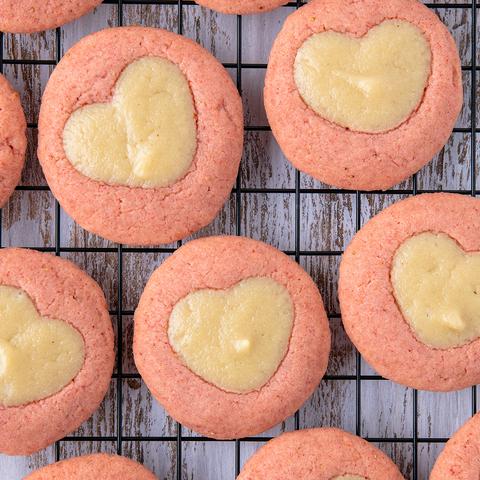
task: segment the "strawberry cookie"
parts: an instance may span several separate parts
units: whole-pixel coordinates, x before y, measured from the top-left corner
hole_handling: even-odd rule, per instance
[[[110,383],[114,360],[113,331],[104,296],[97,283],[72,263],[49,254],[29,250],[12,248],[0,250],[0,452],[11,455],[27,455],[44,448],[74,430],[95,411],[104,397]]]
[[[330,348],[330,330],[321,297],[315,284],[305,271],[285,254],[263,243],[245,238],[228,236],[206,238],[189,242],[178,250],[155,271],[146,286],[135,314],[134,343],[133,347],[136,365],[149,389],[170,415],[189,428],[207,436],[220,439],[238,438],[257,434],[266,430],[293,414],[314,391],[326,370]]]
[[[296,431],[284,434],[270,441],[254,454],[246,464],[237,480],[255,480],[259,479],[282,480],[403,480],[403,476],[391,459],[374,446],[361,438],[339,429],[331,428],[320,428]]]
[[[100,4],[104,0],[0,0],[0,31],[20,33],[29,33],[46,30],[60,26],[84,15]]]
[[[2,173],[0,177],[0,208],[4,205],[13,192],[20,179],[25,157],[26,147],[27,147],[26,130],[27,126],[25,116],[20,101],[18,93],[14,91],[4,76],[0,74],[0,168]]]
[[[272,48],[265,83],[265,105],[272,131],[288,159],[299,169],[328,184],[343,188],[368,190],[387,189],[419,170],[443,147],[450,135],[462,105],[462,80],[459,56],[452,36],[434,13],[416,0],[319,0],[309,3],[288,17]]]
[[[456,390],[480,383],[480,363],[476,360],[480,355],[480,206],[480,199],[457,194],[437,193],[412,197],[394,204],[369,221],[356,235],[346,250],[340,266],[339,295],[342,317],[347,334],[365,358],[378,373],[396,382],[419,389],[438,391]]]
[[[464,426],[459,429],[447,443],[444,449],[438,458],[430,475],[430,480],[478,480],[480,477],[480,458],[479,454],[480,448],[480,414],[475,414]]]
[[[260,13],[272,10],[284,4],[288,3],[288,0],[195,0],[198,4],[223,13],[232,14],[245,14]]]
[[[76,457],[49,465],[38,470],[27,476],[24,480],[116,480],[120,479],[125,480],[156,480],[157,478],[154,474],[138,463],[130,459],[121,456],[104,454],[93,454],[89,455]]]
[[[124,27],[104,30],[84,38],[67,53],[53,72],[44,94],[39,121],[39,157],[47,180],[54,194],[68,214],[84,228],[110,240],[122,243],[145,245],[168,243],[182,238],[208,224],[216,215],[229,195],[237,174],[243,143],[243,119],[241,99],[225,68],[201,46],[183,37],[160,29],[137,27]]]

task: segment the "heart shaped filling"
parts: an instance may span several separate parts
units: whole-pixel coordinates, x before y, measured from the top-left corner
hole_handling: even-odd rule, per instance
[[[392,262],[391,277],[395,299],[404,317],[419,340],[432,347],[444,349],[463,345],[480,336],[480,254],[466,252],[450,237],[441,233],[437,234],[426,232],[414,236],[405,241],[398,249]]]
[[[143,57],[127,66],[117,81],[111,103],[93,104],[85,106],[73,112],[65,126],[63,134],[63,144],[67,158],[78,171],[87,177],[110,184],[125,185],[133,187],[163,187],[174,183],[184,176],[190,167],[196,151],[196,125],[194,105],[188,81],[178,66],[163,58],[153,57]]]
[[[290,294],[284,286],[267,277],[254,277],[243,280],[227,290],[216,290],[208,289],[196,291],[189,294],[174,306],[169,321],[168,336],[171,346],[190,370],[208,382],[228,392],[243,393],[260,389],[274,375],[287,351],[293,326],[294,310]]]
[[[325,119],[349,129],[369,133],[376,133],[393,129],[408,119],[420,103],[430,75],[431,53],[429,44],[419,29],[409,22],[398,20],[387,20],[370,29],[364,37],[358,38],[330,31],[314,34],[306,40],[297,52],[294,67],[294,78],[300,94],[308,106]]]
[[[58,392],[74,378],[82,367],[84,360],[84,341],[80,333],[70,325],[63,321],[41,317],[32,301],[23,290],[8,286],[0,286],[0,404],[7,407],[25,404],[45,398]]]

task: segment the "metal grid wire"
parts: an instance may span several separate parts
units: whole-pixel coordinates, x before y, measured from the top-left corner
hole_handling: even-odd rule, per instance
[[[53,252],[58,256],[64,252],[116,252],[118,267],[117,308],[109,313],[115,317],[118,337],[118,348],[115,377],[116,381],[116,436],[70,436],[60,440],[64,442],[95,441],[115,441],[117,453],[122,455],[124,442],[137,441],[176,442],[176,456],[175,479],[182,480],[182,443],[192,441],[215,442],[215,440],[200,436],[183,436],[181,425],[177,423],[175,436],[123,436],[123,422],[122,405],[123,399],[122,380],[141,377],[134,373],[124,373],[122,365],[123,352],[122,341],[123,331],[122,316],[132,315],[133,311],[122,308],[123,285],[123,256],[125,252],[148,253],[171,253],[176,249],[159,247],[151,248],[125,247],[121,245],[114,247],[62,247],[60,240],[60,206],[55,199],[55,247],[37,247],[36,250]],[[471,122],[469,127],[455,128],[454,132],[470,134],[470,162],[471,182],[470,189],[442,190],[475,196],[480,194],[476,184],[476,137],[479,130],[476,123],[476,113],[477,107],[476,90],[479,67],[477,63],[477,13],[479,9],[478,0],[472,0],[472,3],[436,3],[426,4],[431,8],[458,9],[471,10],[471,65],[462,66],[462,70],[471,73],[471,88],[469,95]],[[295,201],[294,240],[295,249],[284,251],[298,262],[303,255],[316,256],[341,256],[342,250],[300,250],[301,194],[340,194],[353,192],[334,188],[301,188],[300,172],[295,170],[295,188],[242,188],[239,174],[234,191],[236,202],[236,234],[243,235],[241,222],[242,194],[249,193],[278,194],[294,194]],[[418,480],[418,445],[424,443],[444,443],[449,439],[418,436],[418,392],[413,390],[412,412],[413,435],[405,438],[391,437],[363,437],[369,441],[379,443],[411,443],[413,453],[412,478]],[[362,409],[361,391],[363,382],[384,380],[381,376],[362,374],[360,353],[356,352],[356,371],[354,375],[326,375],[325,380],[349,380],[355,382],[355,429],[357,435],[361,435]],[[178,9],[178,33],[183,35],[183,9],[196,4],[192,1],[180,0],[104,0],[103,4],[116,5],[118,10],[117,24],[123,25],[123,5],[176,5]],[[236,16],[236,62],[223,64],[226,68],[235,69],[238,91],[242,94],[242,70],[247,69],[265,69],[267,65],[263,63],[242,63],[242,16]],[[56,60],[4,59],[4,34],[0,31],[0,72],[3,73],[4,65],[56,65],[62,56],[61,31],[59,27],[56,31]],[[357,232],[361,225],[361,195],[367,193],[374,194],[407,195],[436,191],[417,188],[417,179],[415,174],[412,180],[412,188],[370,192],[354,191],[355,205],[355,226]],[[271,438],[260,436],[231,441],[235,443],[235,476],[239,474],[241,463],[240,450],[242,442],[265,442]],[[471,414],[477,413],[476,386],[471,388]],[[247,125],[244,131],[271,131],[268,125]],[[18,186],[16,190],[37,191],[50,189],[46,186]],[[60,441],[55,444],[55,460],[60,459]],[[299,412],[294,416],[294,429],[300,429]],[[299,8],[305,2],[297,0],[286,6]],[[0,248],[2,245],[2,210],[0,210]],[[37,128],[36,123],[29,123],[29,128]],[[339,314],[331,314],[330,318],[339,318]]]

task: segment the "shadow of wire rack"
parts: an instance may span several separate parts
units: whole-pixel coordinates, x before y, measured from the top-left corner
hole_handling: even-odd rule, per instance
[[[337,269],[341,253],[353,235],[367,219],[396,200],[425,191],[445,190],[479,196],[480,148],[477,141],[479,104],[475,98],[480,89],[480,57],[477,0],[429,3],[454,35],[461,54],[465,96],[464,107],[450,140],[442,152],[418,174],[387,192],[353,192],[330,188],[293,169],[283,157],[270,132],[262,104],[263,79],[271,43],[287,15],[302,5],[298,0],[263,16],[225,16],[199,7],[189,0],[107,0],[92,14],[59,29],[33,35],[0,34],[0,69],[21,93],[29,124],[29,153],[21,184],[1,214],[0,245],[32,247],[74,260],[100,282],[106,294],[119,341],[117,363],[110,390],[99,411],[73,434],[32,457],[0,457],[1,479],[16,480],[35,468],[62,458],[95,451],[117,452],[138,459],[156,472],[160,479],[233,480],[246,459],[265,441],[283,431],[318,426],[339,426],[369,439],[394,458],[408,480],[424,480],[448,437],[477,409],[477,387],[448,394],[418,392],[381,379],[361,358],[343,333],[336,294]],[[311,399],[291,418],[260,437],[220,442],[201,437],[175,423],[151,397],[136,371],[131,355],[132,315],[144,285],[154,268],[180,244],[143,249],[116,245],[84,231],[65,214],[51,195],[35,156],[37,120],[41,94],[50,73],[65,51],[85,34],[110,26],[134,24],[160,27],[189,36],[211,51],[226,66],[244,98],[246,141],[241,170],[231,197],[215,221],[195,236],[224,233],[246,235],[266,241],[285,251],[303,265],[318,283],[329,314],[333,335],[333,350],[327,375]]]

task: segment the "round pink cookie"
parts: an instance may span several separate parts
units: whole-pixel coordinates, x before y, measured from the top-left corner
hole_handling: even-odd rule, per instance
[[[272,10],[284,4],[288,3],[288,0],[194,0],[199,4],[217,11],[229,14],[243,14],[260,13]]]
[[[208,224],[216,215],[228,196],[235,180],[242,152],[243,138],[243,118],[241,100],[235,87],[227,72],[217,60],[196,43],[183,37],[160,29],[136,27],[124,27],[104,30],[84,38],[67,53],[53,72],[43,98],[39,121],[39,157],[47,180],[54,194],[68,214],[85,229],[116,242],[141,245],[167,243],[180,239]],[[186,175],[171,186],[160,188],[147,188],[112,185],[91,179],[78,172],[66,157],[63,145],[63,129],[72,112],[86,105],[109,102],[115,85],[122,71],[135,60],[147,56],[156,56],[168,59],[179,67],[187,78],[193,95],[197,126],[197,150],[191,166]]]
[[[306,272],[285,254],[263,243],[245,238],[225,236],[205,238],[187,243],[166,260],[153,274],[146,286],[135,314],[134,351],[136,365],[149,389],[170,415],[189,428],[207,436],[222,439],[238,438],[257,434],[266,430],[293,414],[312,393],[319,383],[326,369],[330,348],[330,330],[321,297],[316,286]],[[244,279],[257,276],[269,277],[280,283],[289,291],[294,307],[294,324],[287,352],[276,372],[266,384],[258,390],[243,394],[227,392],[207,382],[188,369],[171,347],[167,333],[170,314],[176,303],[190,293],[202,289],[227,289]]]
[[[26,123],[25,116],[20,102],[19,95],[12,88],[4,76],[0,74],[0,185],[0,208],[4,205],[14,190],[16,185],[19,183],[24,162],[27,143],[26,134]]]
[[[101,0],[0,0],[0,31],[22,33],[30,33],[49,29],[57,27],[69,22],[82,16],[93,9],[103,1]]]
[[[330,480],[338,476],[345,475],[359,476],[369,480],[403,480],[403,477],[396,466],[389,457],[371,444],[359,437],[339,429],[331,428],[320,428],[296,431],[284,434],[270,441],[254,454],[246,464],[237,480],[256,480],[260,479],[277,480]]]
[[[386,189],[410,176],[428,162],[444,146],[451,132],[462,105],[462,78],[459,58],[453,38],[435,14],[416,0],[317,0],[309,3],[288,17],[272,48],[265,83],[265,105],[271,128],[285,155],[297,168],[324,182],[341,188],[370,190]],[[326,31],[333,31],[357,37],[365,36],[372,27],[387,19],[398,19],[410,22],[420,29],[430,44],[432,55],[432,70],[421,103],[408,119],[399,126],[386,132],[371,134],[350,130],[325,120],[304,102],[297,88],[294,78],[294,63],[297,52],[304,42],[314,34]]]
[[[83,366],[74,379],[59,392],[41,400],[19,406],[9,407],[0,406],[0,452],[11,455],[27,455],[46,447],[74,430],[96,410],[103,399],[110,383],[114,360],[114,344],[112,327],[103,292],[95,281],[72,263],[52,255],[24,249],[10,248],[0,250],[0,285],[12,286],[23,290],[29,295],[41,316],[65,321],[79,331],[85,343],[85,357]]]
[[[460,428],[448,442],[436,462],[430,476],[430,480],[478,480],[480,476],[480,414],[475,414],[464,426]]]
[[[121,456],[104,454],[92,454],[90,455],[76,457],[65,460],[49,465],[38,470],[27,476],[24,480],[127,480],[156,480],[157,478],[154,474],[138,463],[130,459]]]
[[[369,221],[356,235],[346,250],[340,266],[339,293],[342,317],[347,334],[370,365],[381,375],[396,382],[419,389],[437,391],[457,390],[480,382],[480,362],[474,360],[480,357],[480,338],[457,348],[443,349],[432,348],[417,339],[396,303],[390,276],[393,257],[400,245],[411,236],[424,232],[444,233],[454,239],[465,251],[472,252],[480,251],[480,200],[459,194],[436,193],[417,196],[403,200],[386,209]]]

